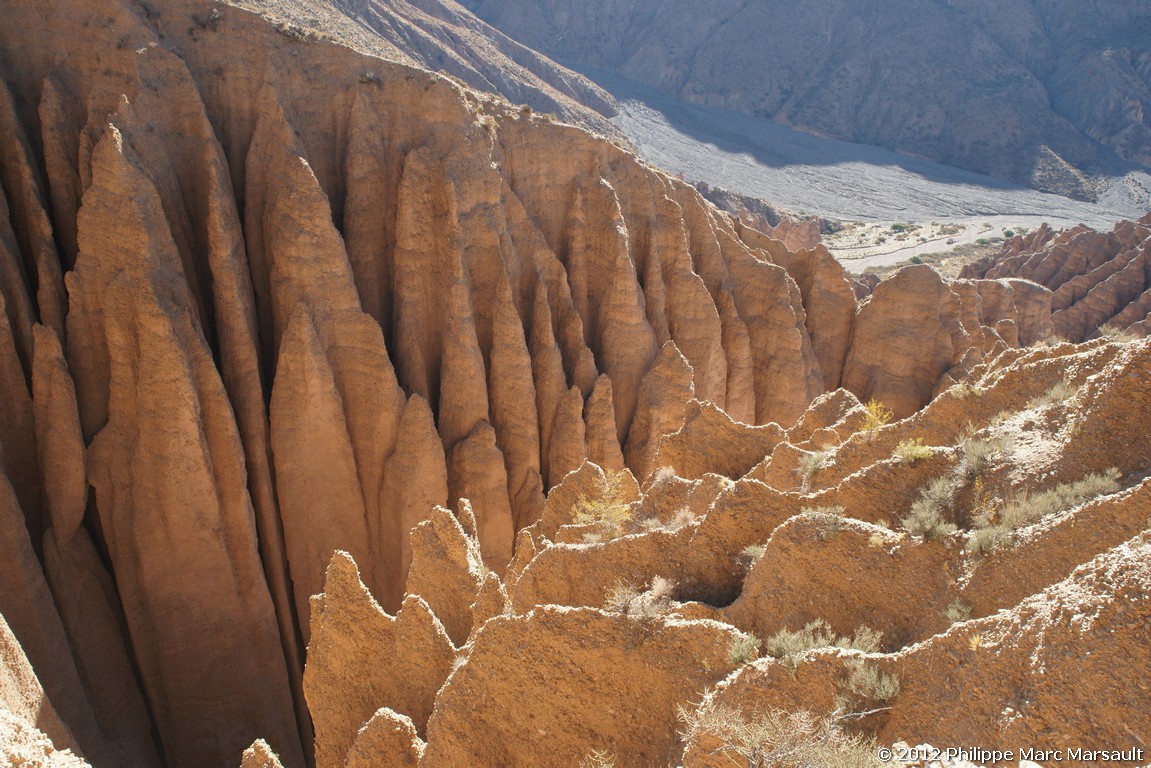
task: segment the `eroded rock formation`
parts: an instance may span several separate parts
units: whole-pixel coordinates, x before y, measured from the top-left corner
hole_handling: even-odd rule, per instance
[[[542,520],[523,530],[504,586],[490,573],[491,588],[505,587],[510,599],[477,623],[450,677],[436,695],[425,741],[388,708],[374,714],[359,738],[385,713],[387,738],[377,742],[397,764],[443,765],[534,765],[543,749],[559,764],[572,765],[597,755],[627,766],[651,762],[716,767],[755,747],[733,724],[754,722],[773,709],[847,718],[851,730],[889,744],[902,740],[1006,748],[1017,741],[1046,745],[1067,738],[1131,751],[1147,723],[1145,686],[1122,670],[1144,665],[1150,453],[1128,448],[1146,426],[1141,405],[1151,394],[1151,342],[1098,342],[1002,352],[911,417],[885,425],[866,422],[859,401],[844,392],[820,398],[742,479],[685,481],[664,469],[640,492],[627,475],[584,464],[551,493]],[[776,490],[755,477],[785,486],[801,471],[780,448],[806,446],[824,432],[826,460],[800,490]],[[917,504],[939,480],[934,529],[917,525]],[[1094,423],[1116,431],[1112,442],[1089,432]],[[1031,499],[1036,506],[1021,519],[1009,510]],[[675,722],[667,716],[670,702],[687,712]],[[809,639],[780,640],[805,628]],[[695,448],[706,462],[710,445]],[[1090,491],[1066,490],[1093,482]]]
[[[38,679],[41,706],[67,725],[29,720],[60,749],[75,747],[97,765],[231,766],[259,738],[252,760],[306,766],[314,739],[316,765],[337,767],[377,749],[396,750],[395,763],[493,759],[528,764],[542,742],[505,724],[476,733],[455,698],[508,674],[545,674],[566,635],[604,638],[604,658],[623,668],[652,667],[652,700],[626,712],[642,741],[613,721],[606,745],[636,760],[672,758],[678,751],[674,710],[734,668],[726,649],[740,638],[718,609],[739,597],[746,579],[739,551],[765,542],[808,504],[859,504],[859,517],[877,523],[876,488],[913,500],[918,488],[895,481],[893,429],[864,442],[860,401],[875,397],[903,416],[918,411],[944,441],[960,431],[949,386],[962,379],[1020,388],[1011,364],[1057,384],[1063,364],[1017,348],[1044,335],[1051,293],[1011,279],[944,282],[924,267],[903,271],[857,307],[852,284],[823,248],[796,251],[710,207],[693,188],[643,165],[627,151],[584,130],[534,115],[407,63],[375,58],[233,6],[192,0],[84,4],[15,0],[0,27],[0,174],[7,214],[0,216],[0,535],[0,610]],[[662,606],[675,599],[694,604],[681,619],[625,620],[598,610],[621,579]],[[523,630],[556,650],[516,669],[499,638]],[[596,695],[579,707],[623,706],[620,690],[590,661]],[[1091,385],[1108,430],[1127,383]],[[1122,358],[1133,371],[1142,359],[1101,344],[1075,375]],[[570,703],[553,691],[538,712],[557,733]],[[795,473],[809,455],[822,462],[801,479]],[[1105,459],[1084,450],[1080,460],[1097,470]],[[755,571],[762,595],[780,584]]]
[[[1017,235],[1006,242],[999,253],[963,268],[963,276],[993,278],[1016,277],[1039,283],[1052,291],[1052,324],[1056,335],[1074,341],[1091,339],[1108,329],[1144,336],[1151,330],[1151,214],[1135,222],[1119,222],[1110,233],[1098,232],[1083,226],[1059,232],[1043,226],[1025,235]]]

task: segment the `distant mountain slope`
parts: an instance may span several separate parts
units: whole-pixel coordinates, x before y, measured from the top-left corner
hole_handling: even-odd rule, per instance
[[[452,75],[475,89],[501,94],[513,103],[530,105],[536,112],[553,113],[565,120],[614,136],[616,130],[605,120],[616,112],[613,98],[594,83],[509,38],[451,0],[248,0],[231,3],[283,21],[282,26],[295,29],[302,34],[335,38],[366,53]]]
[[[814,0],[810,2],[715,0],[706,14],[690,0],[593,0],[578,4],[549,0],[464,0],[478,15],[525,44],[570,64],[605,69],[691,102],[733,109],[840,139],[874,144],[1081,199],[1093,199],[1100,190],[1095,178],[1118,168],[1121,160],[1151,165],[1151,4],[1138,0],[1103,0],[1091,4],[1065,0],[883,0]]]

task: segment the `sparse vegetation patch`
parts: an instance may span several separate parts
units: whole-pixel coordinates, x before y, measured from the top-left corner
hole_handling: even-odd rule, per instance
[[[671,610],[676,585],[674,581],[661,577],[654,577],[647,590],[641,590],[635,583],[626,581],[617,581],[607,594],[604,604],[604,610],[638,618],[650,618],[665,614]]]
[[[572,522],[577,525],[596,525],[601,528],[599,541],[616,538],[624,533],[626,526],[632,522],[634,511],[627,499],[625,488],[625,477],[623,471],[606,473],[607,483],[602,495],[594,498],[583,495],[579,496],[572,510]]]
[[[803,488],[807,488],[817,471],[826,467],[831,463],[831,451],[826,450],[809,453],[805,453],[800,459],[796,470],[802,482]]]
[[[969,551],[988,552],[1003,544],[1013,530],[1039,521],[1102,495],[1113,493],[1119,489],[1119,470],[1112,468],[1100,473],[1090,473],[1078,481],[1059,485],[1049,490],[1032,495],[1024,492],[998,509],[993,508],[982,511],[974,519],[975,528],[968,543]]]
[[[734,640],[729,650],[730,659],[733,664],[740,665],[746,664],[754,660],[758,657],[761,644],[760,640],[755,634],[747,633],[741,635]]]
[[[873,397],[865,405],[865,417],[862,429],[865,432],[873,432],[882,426],[890,422],[894,415],[893,411],[880,401]]]
[[[1104,325],[1099,328],[1100,337],[1119,343],[1130,343],[1139,340],[1140,336],[1129,330],[1110,325]]]
[[[971,607],[958,598],[955,598],[942,613],[942,617],[950,623],[958,623],[966,621],[971,618]]]
[[[1079,389],[1066,378],[1054,385],[1043,394],[1031,399],[1026,406],[1029,408],[1037,408],[1052,404],[1060,403],[1065,401],[1076,394]]]
[[[962,465],[965,469],[971,472],[980,472],[985,468],[993,457],[1006,454],[1011,449],[1011,440],[1004,436],[998,436],[979,439],[970,436],[963,439],[959,445]]]
[[[802,656],[810,650],[833,647],[858,650],[870,653],[878,651],[882,640],[882,633],[867,627],[858,627],[851,637],[841,635],[837,636],[824,619],[815,619],[798,631],[782,630],[764,640],[764,654],[779,659],[792,669],[797,667]]]
[[[820,540],[827,541],[833,539],[839,534],[842,529],[844,518],[844,507],[836,505],[837,506],[825,506],[813,508],[805,507],[801,509],[801,515],[815,523],[820,529]]]
[[[606,751],[594,750],[580,762],[580,768],[615,768],[616,763],[614,754]]]
[[[896,697],[901,689],[899,679],[896,675],[881,673],[877,667],[864,661],[857,661],[850,664],[851,671],[846,684],[846,690],[863,701],[871,703],[881,703],[890,701]]]

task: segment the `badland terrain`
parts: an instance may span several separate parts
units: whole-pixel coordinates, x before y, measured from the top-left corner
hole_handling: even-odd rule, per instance
[[[505,37],[452,3],[220,3],[203,0],[7,0],[0,37],[0,757],[11,766],[319,767],[880,765],[880,748],[909,745],[1104,750],[1138,766],[1151,728],[1151,451],[1146,440],[1151,414],[1151,217],[1109,231],[1034,229],[949,281],[922,263],[885,278],[850,276],[804,224],[754,225],[707,202],[695,187],[641,161],[588,101],[611,100],[588,81]]]

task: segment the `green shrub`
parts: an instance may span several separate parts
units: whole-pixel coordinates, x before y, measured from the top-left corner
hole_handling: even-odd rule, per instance
[[[867,702],[888,702],[895,698],[900,690],[900,682],[896,675],[882,673],[873,665],[860,660],[850,664],[851,671],[846,684],[846,690],[851,694]]]
[[[806,488],[810,483],[817,471],[826,467],[831,463],[831,451],[825,450],[807,453],[800,457],[796,471],[802,482],[803,487]]]
[[[979,439],[968,437],[964,438],[959,445],[962,465],[969,471],[980,472],[987,466],[993,456],[1006,454],[1011,448],[1013,442],[1005,436],[997,436]]]
[[[969,620],[971,616],[971,607],[958,598],[955,598],[941,613],[942,617],[951,624],[964,622]]]
[[[748,545],[742,549],[740,553],[736,558],[742,568],[746,571],[751,569],[755,562],[763,555],[766,550],[766,545]]]
[[[1044,393],[1033,398],[1027,404],[1027,408],[1036,408],[1065,401],[1077,393],[1078,388],[1066,379],[1064,379],[1053,386]]]
[[[742,632],[732,643],[729,650],[729,657],[732,663],[738,665],[744,665],[758,658],[758,653],[761,646],[761,641],[755,634],[749,633],[743,634]]]

